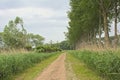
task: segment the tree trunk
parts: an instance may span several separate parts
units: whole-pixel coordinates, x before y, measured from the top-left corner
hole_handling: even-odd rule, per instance
[[[99,30],[98,34],[99,38],[99,47],[102,48],[101,35],[102,34],[101,31],[102,25],[101,27],[102,23],[101,15],[99,15]]]
[[[96,31],[94,30],[93,42],[93,45],[96,45]]]
[[[106,48],[109,48],[110,47],[110,43],[109,34],[108,27],[107,14],[105,11],[103,14],[104,22],[104,26],[105,38],[105,44]]]
[[[109,35],[108,26],[107,13],[108,15],[107,10],[105,6],[104,1],[105,0],[98,0],[100,1],[99,5],[100,3],[100,8],[102,11],[103,19],[104,23],[103,21],[105,35],[105,47],[108,48],[110,47],[110,42]]]
[[[115,2],[115,22],[114,29],[115,27],[114,31],[115,29],[114,34],[115,35],[114,42],[115,42],[114,47],[117,48],[118,41],[117,28],[117,2]]]

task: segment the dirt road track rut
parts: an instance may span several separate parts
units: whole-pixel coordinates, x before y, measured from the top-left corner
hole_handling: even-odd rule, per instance
[[[66,75],[65,62],[66,54],[65,53],[61,54],[53,63],[50,63],[52,64],[47,67],[49,68],[47,68],[38,76],[36,80],[68,80],[66,79]]]

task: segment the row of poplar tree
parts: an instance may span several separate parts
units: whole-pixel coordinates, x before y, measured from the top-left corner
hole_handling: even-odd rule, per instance
[[[103,45],[101,46],[107,47],[111,47],[112,45],[110,38],[110,34],[108,33],[112,30],[110,28],[113,23],[114,23],[114,38],[113,36],[114,43],[114,47],[117,47],[118,41],[119,41],[117,31],[118,31],[117,27],[119,22],[120,22],[120,0],[70,0],[70,11],[68,12],[68,16],[70,20],[69,22],[68,33],[66,35],[68,39],[75,47],[78,47],[83,44],[81,43],[90,44],[98,44],[99,46]],[[105,36],[100,36],[103,35]]]

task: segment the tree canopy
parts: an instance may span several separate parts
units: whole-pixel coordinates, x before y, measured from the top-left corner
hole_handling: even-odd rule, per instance
[[[81,44],[87,45],[85,44],[89,45],[90,44],[94,44],[98,43],[97,44],[101,43],[104,44],[105,47],[111,47],[109,36],[110,29],[111,25],[111,22],[113,22],[115,18],[116,20],[120,17],[118,17],[120,8],[120,0],[113,0],[115,1],[111,0],[70,0],[70,5],[71,7],[69,13],[68,11],[68,16],[70,20],[69,22],[68,33],[67,38],[69,39],[70,43],[74,44],[76,47],[76,48],[84,45]],[[117,36],[117,26],[115,26],[116,30],[115,28],[115,36]],[[105,40],[101,41],[101,35],[104,34],[104,39]],[[115,21],[115,24],[119,23],[117,22],[119,21]]]

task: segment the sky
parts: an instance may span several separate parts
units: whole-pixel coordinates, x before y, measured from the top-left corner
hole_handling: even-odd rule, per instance
[[[65,38],[64,32],[67,32],[68,21],[67,14],[68,10],[69,12],[69,0],[0,0],[0,32],[2,32],[4,28],[5,25],[8,24],[9,20],[14,20],[16,16],[18,16],[22,18],[24,22],[24,26],[27,31],[27,32],[37,34],[39,34],[45,38],[45,42],[48,42],[52,40],[54,42],[59,42],[64,40]]]

